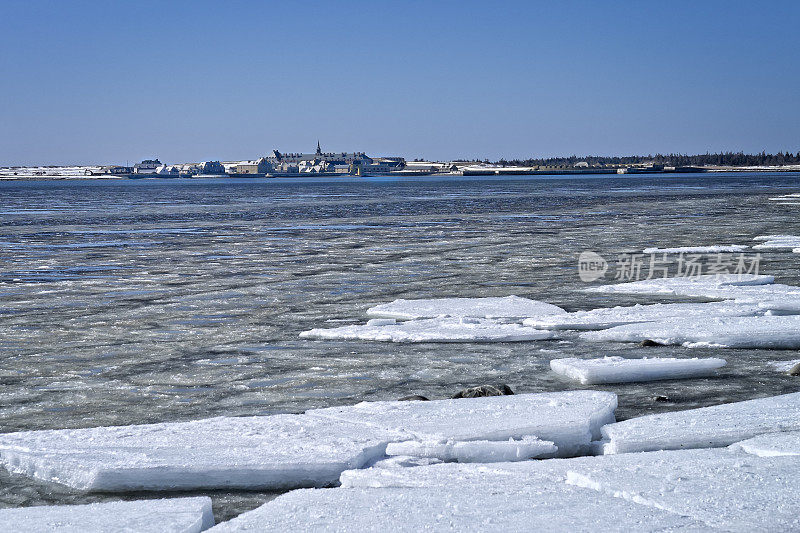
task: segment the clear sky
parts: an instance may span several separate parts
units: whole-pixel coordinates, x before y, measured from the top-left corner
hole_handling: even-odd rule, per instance
[[[313,151],[318,137],[326,150],[442,159],[671,152],[800,150],[800,3],[796,1],[629,1],[544,2],[526,1],[315,2],[297,1],[0,0],[0,164],[131,163],[150,156],[168,163],[255,158],[275,148],[285,151]]]

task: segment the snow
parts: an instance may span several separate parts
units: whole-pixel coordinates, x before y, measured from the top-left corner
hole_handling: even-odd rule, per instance
[[[649,415],[606,425],[601,430],[606,441],[603,450],[607,454],[615,454],[659,450],[721,447],[762,434],[780,431],[800,431],[800,392],[783,395],[682,411]]]
[[[97,491],[165,490],[213,488],[283,489],[334,484],[343,470],[361,466],[383,456],[386,444],[391,441],[406,440],[409,436],[345,421],[301,415],[277,415],[265,417],[224,417],[188,422],[0,434],[0,462],[10,471],[39,479],[63,484],[77,489]]]
[[[743,252],[749,247],[740,245],[715,245],[711,246],[693,246],[666,248],[660,248],[654,247],[643,249],[643,254],[655,254],[659,253],[672,254],[679,254],[683,253],[698,254],[727,253],[732,253]]]
[[[581,338],[592,341],[635,342],[651,340],[664,345],[681,345],[691,347],[710,347],[768,349],[800,349],[800,315],[781,316],[737,317],[711,317],[689,321],[679,317],[661,321],[619,326],[600,331],[582,332]]]
[[[790,456],[800,456],[800,432],[787,432],[785,433],[773,433],[758,436],[732,445],[731,449],[739,449],[747,453],[761,457]]]
[[[506,441],[464,441],[460,442],[450,441],[408,441],[396,443],[390,443],[387,447],[386,454],[392,456],[406,456],[438,459],[443,461],[474,462],[488,463],[526,460],[547,455],[554,455],[558,448],[551,442],[541,440],[530,436],[526,436],[519,440],[510,439]]]
[[[405,532],[432,531],[552,531],[595,532],[599,523],[613,524],[616,530],[649,532],[658,531],[697,531],[701,524],[688,518],[631,503],[618,498],[598,496],[594,491],[561,484],[551,485],[522,485],[509,479],[505,481],[473,485],[456,482],[447,487],[374,489],[366,488],[301,490],[288,493],[252,511],[243,514],[210,530],[214,533],[245,531],[357,531],[374,532],[397,531]]]
[[[207,497],[183,498],[96,503],[85,505],[41,506],[4,509],[0,509],[0,521],[3,533],[37,533],[41,532],[78,533],[108,531],[133,533],[137,532],[194,533],[203,531],[214,525],[211,499]]]
[[[421,299],[412,300],[398,299],[392,302],[375,306],[367,310],[367,316],[378,318],[392,318],[400,320],[408,320],[443,316],[485,318],[521,318],[566,313],[560,307],[543,302],[511,295],[506,297],[463,298]]]
[[[763,314],[766,310],[755,304],[741,304],[729,301],[703,303],[682,303],[622,306],[610,308],[603,308],[528,319],[522,323],[526,326],[551,330],[598,330],[626,324],[651,321],[674,317],[688,320],[700,317],[715,316],[752,316]]]
[[[726,365],[725,359],[711,358],[694,358],[688,359],[666,358],[654,358],[630,359],[615,356],[595,359],[583,359],[573,358],[555,359],[550,362],[551,369],[557,373],[577,381],[584,385],[591,384],[638,382],[699,377],[711,375],[719,368]]]
[[[327,329],[314,329],[302,332],[299,337],[305,338],[335,340],[359,340],[414,343],[425,342],[514,342],[553,339],[555,334],[513,323],[503,323],[489,319],[462,317],[439,317],[395,323],[375,323],[363,325],[353,325]]]
[[[555,443],[559,456],[576,455],[588,451],[591,441],[598,439],[603,425],[614,421],[617,399],[615,394],[601,391],[566,391],[559,392],[417,402],[364,402],[353,406],[328,408],[308,411],[307,415],[332,420],[359,423],[386,430],[411,434],[415,440],[463,441],[486,440],[498,441],[533,436]]]
[[[692,518],[713,527],[728,531],[800,531],[800,516],[797,512],[800,502],[800,461],[793,457],[760,458],[724,449],[720,450],[693,450],[617,455],[608,461],[582,462],[580,466],[568,472],[566,483],[595,490],[602,495],[609,495],[648,507]]]
[[[800,247],[800,236],[788,235],[768,235],[766,236],[761,236],[754,238],[754,240],[763,241],[759,244],[753,246],[753,249],[778,249],[795,248]]]

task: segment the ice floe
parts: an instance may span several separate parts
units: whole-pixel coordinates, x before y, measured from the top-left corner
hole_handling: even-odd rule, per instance
[[[747,453],[761,457],[788,456],[800,456],[800,432],[786,432],[784,433],[774,433],[762,435],[731,445],[731,448],[739,449]]]
[[[584,384],[593,384],[637,382],[689,378],[713,375],[715,370],[726,365],[726,360],[717,358],[692,358],[688,359],[668,358],[649,358],[635,359],[613,356],[594,359],[585,359],[571,358],[555,359],[550,362],[551,369],[555,372]]]
[[[10,471],[84,490],[99,491],[165,490],[215,488],[281,489],[324,486],[335,483],[343,470],[360,467],[383,456],[387,442],[408,439],[407,435],[345,421],[301,415],[277,415],[261,417],[223,417],[187,422],[65,430],[50,430],[0,434],[0,462]]]
[[[744,304],[728,301],[702,303],[682,303],[623,306],[608,308],[600,308],[587,311],[580,311],[556,315],[526,319],[522,325],[551,330],[598,330],[626,324],[655,321],[667,318],[679,318],[689,320],[711,316],[752,316],[763,314],[767,311],[756,304]]]
[[[455,480],[450,487],[373,489],[365,488],[300,490],[288,493],[254,510],[243,514],[210,530],[215,533],[246,531],[365,531],[373,532],[394,531],[552,531],[595,532],[600,524],[613,524],[615,529],[641,532],[698,531],[702,524],[689,518],[628,502],[619,498],[599,496],[596,492],[564,484],[544,485],[522,485],[509,478],[501,482],[470,485]]]
[[[783,395],[682,411],[649,415],[610,424],[602,428],[603,437],[607,441],[603,448],[604,453],[613,454],[659,450],[722,447],[763,434],[779,431],[800,431],[800,392]]]
[[[800,236],[790,235],[768,235],[764,236],[760,236],[753,239],[761,242],[761,243],[753,246],[754,249],[785,249],[789,248],[793,249],[800,248]]]
[[[0,527],[4,533],[38,533],[51,532],[68,533],[105,532],[149,533],[155,531],[166,533],[199,533],[214,525],[211,499],[207,497],[182,498],[96,503],[85,505],[40,506],[4,509],[0,509]]]
[[[666,248],[660,248],[654,247],[643,249],[643,254],[656,254],[660,253],[669,254],[679,254],[683,253],[692,254],[734,253],[743,252],[749,247],[741,245],[714,245],[712,246],[693,246]]]
[[[471,462],[485,463],[519,461],[555,454],[558,448],[551,442],[539,440],[537,437],[525,436],[518,440],[511,439],[504,441],[408,441],[388,444],[386,452],[389,456],[406,456],[438,459],[444,461]]]
[[[418,402],[364,402],[353,406],[328,408],[308,411],[307,415],[332,420],[360,423],[385,430],[398,431],[413,435],[413,440],[464,441],[484,440],[503,441],[531,436],[553,442],[558,449],[558,456],[569,456],[587,452],[592,442],[600,437],[600,427],[613,421],[617,402],[616,394],[599,391],[567,391],[560,392]]]
[[[580,334],[583,339],[594,341],[629,342],[640,342],[646,340],[651,340],[663,345],[674,345],[735,348],[770,349],[800,349],[800,315],[736,317],[710,317],[703,319],[698,318],[690,321],[682,318],[618,326],[600,331],[591,331]]]
[[[381,318],[392,318],[400,320],[408,320],[443,316],[485,318],[521,318],[566,313],[563,309],[552,304],[511,295],[506,297],[464,298],[418,299],[413,300],[397,299],[392,302],[375,306],[367,310],[367,316]]]
[[[513,323],[504,323],[491,319],[467,317],[438,317],[429,319],[413,320],[395,323],[387,323],[387,319],[374,319],[363,325],[352,325],[326,329],[319,328],[301,332],[300,337],[305,338],[334,340],[361,340],[409,343],[432,342],[513,342],[551,339],[555,337],[553,333]]]
[[[788,296],[800,296],[800,287],[774,284],[774,276],[768,275],[742,274],[721,274],[666,278],[660,278],[617,284],[590,287],[584,290],[588,292],[619,294],[639,294],[663,296],[674,296],[695,297],[724,300],[729,299],[745,302],[757,303],[770,298],[782,298]]]

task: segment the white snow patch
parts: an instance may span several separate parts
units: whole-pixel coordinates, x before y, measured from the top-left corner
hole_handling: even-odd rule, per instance
[[[644,249],[642,253],[647,254],[656,254],[660,253],[669,254],[679,254],[683,253],[696,254],[727,253],[735,253],[744,251],[749,247],[741,245],[713,245],[711,246],[689,246],[683,247],[661,248],[653,247]]]
[[[787,432],[783,433],[774,433],[762,435],[730,445],[732,449],[740,449],[746,453],[762,457],[789,456],[800,456],[800,432]]]
[[[595,330],[604,329],[626,324],[654,321],[672,317],[690,320],[700,317],[717,316],[754,316],[766,312],[756,304],[741,304],[729,301],[721,302],[695,303],[681,303],[623,306],[608,308],[600,308],[587,311],[580,311],[537,318],[526,319],[522,325],[551,330]]]
[[[704,448],[726,446],[758,435],[780,431],[800,431],[800,392],[783,395],[682,411],[649,415],[606,425],[601,429],[606,442],[603,453],[612,454],[659,450]]]
[[[166,533],[197,533],[205,530],[214,525],[211,499],[207,497],[182,498],[96,503],[85,505],[42,506],[0,509],[0,521],[3,533],[20,533],[53,532],[66,533],[105,532],[148,533],[155,531]]]
[[[694,358],[688,359],[666,358],[655,358],[629,359],[615,356],[595,359],[583,359],[573,358],[555,359],[550,362],[551,369],[555,372],[585,384],[622,383],[688,378],[712,375],[716,369],[726,365],[725,359],[711,358]]]
[[[567,391],[565,392],[528,394],[421,402],[365,402],[353,406],[328,408],[309,411],[305,414],[328,420],[341,420],[413,435],[414,440],[427,441],[471,441],[480,440],[503,441],[531,436],[553,442],[558,449],[558,456],[577,455],[588,450],[592,441],[600,438],[600,427],[614,420],[617,399],[615,394],[601,391]]]
[[[711,317],[690,321],[680,318],[644,323],[623,325],[600,331],[583,332],[580,337],[591,341],[636,342],[651,340],[664,345],[682,345],[690,347],[712,347],[766,349],[800,349],[800,315],[782,316],[738,317]]]
[[[759,244],[753,246],[753,249],[778,249],[795,248],[800,247],[800,236],[790,235],[769,235],[767,236],[760,236],[753,239],[755,240],[764,241]]]
[[[464,298],[419,299],[412,300],[398,299],[389,303],[378,305],[367,310],[367,316],[379,318],[392,318],[400,320],[408,320],[443,316],[485,318],[519,318],[566,313],[562,308],[548,303],[511,295],[506,297]]]
[[[556,336],[552,333],[512,323],[503,323],[496,320],[466,317],[440,317],[427,319],[405,321],[400,323],[376,324],[371,320],[365,325],[353,325],[327,329],[314,329],[302,332],[299,337],[306,338],[332,340],[361,340],[409,343],[432,342],[514,342],[552,339]]]
[[[543,456],[556,454],[557,448],[552,442],[540,440],[532,436],[525,436],[518,440],[510,439],[506,441],[488,441],[484,440],[476,441],[408,441],[388,444],[386,452],[389,456],[405,456],[431,458],[447,461],[488,463],[500,462],[521,461]]]
[[[361,424],[304,415],[278,415],[261,417],[224,417],[188,422],[65,430],[51,430],[0,434],[0,461],[9,471],[83,490],[100,491],[164,490],[213,488],[284,489],[334,484],[343,470],[360,467],[383,456],[387,442],[409,439],[409,436]]]

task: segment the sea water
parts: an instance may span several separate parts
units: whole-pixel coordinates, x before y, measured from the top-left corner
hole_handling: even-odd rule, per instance
[[[559,332],[560,340],[488,344],[416,344],[305,340],[297,336],[304,330],[365,322],[366,308],[398,298],[474,297],[515,295],[547,301],[570,311],[617,305],[677,301],[665,298],[587,293],[578,273],[578,254],[592,250],[608,260],[650,247],[752,245],[756,235],[800,234],[799,205],[769,199],[800,190],[800,173],[481,178],[444,177],[390,178],[201,179],[18,181],[0,182],[0,432],[189,420],[220,415],[265,415],[419,394],[442,399],[469,385],[506,383],[517,393],[589,388],[619,393],[618,419],[797,391],[800,381],[776,371],[776,363],[798,359],[797,351],[694,349],[583,342],[574,332]],[[716,377],[655,383],[581,386],[549,371],[551,358],[605,356],[723,357],[729,361]],[[86,495],[0,472],[0,506],[86,502],[121,498],[117,495]],[[787,250],[761,250],[760,273],[774,275],[780,283],[800,284],[799,255]],[[260,492],[211,492],[218,520],[252,508],[271,496]]]

